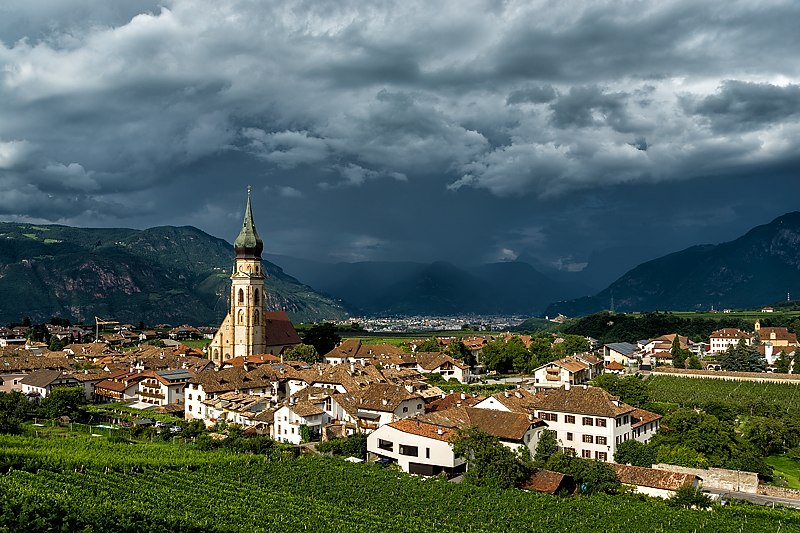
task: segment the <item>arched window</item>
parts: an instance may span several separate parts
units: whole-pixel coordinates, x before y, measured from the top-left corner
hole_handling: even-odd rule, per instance
[[[254,291],[254,303],[257,307],[259,304],[260,297],[259,293],[259,290],[256,288]]]
[[[260,323],[260,314],[258,310],[255,310],[253,314],[253,324],[255,325],[259,325]]]
[[[219,351],[218,349],[214,349],[213,351],[213,355],[212,359],[215,360],[217,360],[219,357]]]
[[[244,324],[244,311],[240,309],[238,313],[237,322],[239,324]]]
[[[244,293],[243,289],[240,288],[238,292],[238,304],[244,304]]]

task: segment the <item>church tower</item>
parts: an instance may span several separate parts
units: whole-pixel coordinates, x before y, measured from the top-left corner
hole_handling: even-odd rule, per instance
[[[236,357],[265,353],[266,349],[265,290],[265,277],[261,262],[261,255],[264,245],[256,230],[252,215],[250,196],[250,190],[248,186],[248,195],[242,228],[234,243],[235,261],[231,282],[230,310],[209,346],[210,359],[219,367],[226,360]]]

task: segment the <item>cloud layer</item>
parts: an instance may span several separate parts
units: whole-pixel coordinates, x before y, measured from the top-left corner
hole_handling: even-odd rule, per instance
[[[251,181],[291,203],[303,202],[308,229],[330,215],[323,203],[347,191],[354,204],[375,201],[377,187],[404,192],[385,199],[384,213],[407,209],[389,203],[417,195],[468,203],[474,190],[489,203],[505,198],[522,198],[529,202],[558,202],[574,192],[610,191],[613,187],[701,181],[717,177],[772,172],[796,162],[800,123],[799,3],[793,2],[598,2],[484,1],[418,2],[299,1],[279,2],[180,0],[136,4],[82,0],[34,3],[11,0],[0,7],[0,203],[0,218],[97,224],[196,223],[209,230],[228,221],[219,213],[240,207],[218,190]],[[366,251],[392,248],[390,234],[367,237],[351,222],[338,228],[355,248],[340,254],[363,258]],[[499,236],[513,228],[497,226],[490,254],[516,258],[521,252]],[[194,208],[174,203],[181,190]],[[330,247],[346,247],[344,240],[330,234]]]

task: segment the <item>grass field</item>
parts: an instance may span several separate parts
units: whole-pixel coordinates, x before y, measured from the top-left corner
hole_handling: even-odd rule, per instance
[[[212,342],[208,339],[199,339],[197,340],[184,340],[180,342],[188,347],[198,349],[202,349],[208,346]]]
[[[776,480],[781,477],[786,483],[786,487],[800,490],[800,460],[784,455],[766,457],[765,461],[773,467]]]

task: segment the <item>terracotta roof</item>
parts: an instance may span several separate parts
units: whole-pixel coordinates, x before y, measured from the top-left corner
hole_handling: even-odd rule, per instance
[[[127,384],[123,382],[111,380],[112,379],[106,379],[101,381],[95,385],[95,390],[108,390],[118,392],[123,392],[133,384]]]
[[[280,357],[270,354],[256,354],[248,356],[239,356],[223,361],[223,367],[244,367],[245,365],[254,366],[273,363],[282,361]]]
[[[458,361],[449,355],[439,352],[417,352],[414,355],[419,366],[425,370],[431,371],[449,363],[454,366],[463,369],[469,368],[469,366],[460,361]]]
[[[759,335],[762,342],[766,342],[772,340],[777,340],[786,341],[790,344],[797,344],[797,335],[794,333],[790,333],[786,327],[760,327],[759,331]],[[774,338],[771,336],[774,335]]]
[[[45,388],[55,381],[60,378],[72,378],[69,375],[63,374],[61,370],[37,370],[21,379],[21,384],[27,385],[39,388]]]
[[[455,407],[465,406],[472,407],[476,404],[485,399],[485,396],[479,395],[474,396],[469,394],[461,393],[452,393],[450,394],[432,401],[426,405],[426,412],[433,412],[446,410]]]
[[[736,339],[741,338],[750,338],[750,334],[747,333],[736,328],[723,328],[713,332],[709,335],[709,339],[710,338]]]
[[[580,361],[573,357],[567,357],[550,362],[553,364],[565,369],[573,373],[588,369],[590,367],[585,363]]]
[[[512,390],[495,393],[492,397],[506,407],[512,412],[527,414],[533,414],[535,407],[535,396],[526,390],[520,388]]]
[[[287,406],[289,409],[297,415],[302,417],[306,417],[321,414],[323,414],[325,411],[317,405],[309,401],[298,401],[296,404]]]
[[[596,365],[602,362],[602,360],[595,356],[591,354],[587,353],[582,353],[577,355],[574,357],[590,365]]]
[[[616,361],[611,361],[604,365],[607,370],[618,371],[624,370],[625,368],[622,364]]]
[[[287,314],[281,311],[264,312],[266,345],[269,346],[276,346],[294,344],[300,344],[301,340]]]
[[[388,412],[393,411],[404,401],[416,398],[422,399],[421,394],[414,392],[410,392],[403,386],[381,383],[378,383],[369,385],[358,393],[359,403],[359,409],[366,409],[375,411]]]
[[[634,422],[633,422],[631,427],[635,429],[635,428],[643,426],[648,423],[653,422],[659,420],[664,417],[662,415],[641,409],[635,408],[630,414]]]
[[[557,472],[541,469],[535,469],[520,487],[524,490],[530,490],[552,494],[555,494],[566,482],[571,481],[570,476]]]
[[[451,428],[420,420],[416,418],[407,418],[387,424],[391,427],[407,433],[448,442],[457,431]]]
[[[564,388],[542,390],[534,396],[534,402],[537,410],[606,417],[615,417],[633,411],[633,407],[622,402],[616,397],[611,395],[602,388],[596,387],[573,386],[568,389]]]
[[[0,357],[0,373],[13,372],[28,372],[43,369],[69,369],[71,365],[70,361],[63,354],[57,357],[51,356],[15,355]]]
[[[687,474],[654,469],[650,468],[610,463],[608,464],[615,470],[621,483],[628,485],[634,485],[674,491],[685,485],[693,485],[698,477],[693,474]]]
[[[531,426],[541,421],[537,419],[532,420],[525,414],[487,409],[482,409],[471,407],[456,407],[446,410],[429,413],[417,417],[422,421],[445,427],[465,429],[470,426],[475,426],[480,430],[504,440],[520,441]]]

